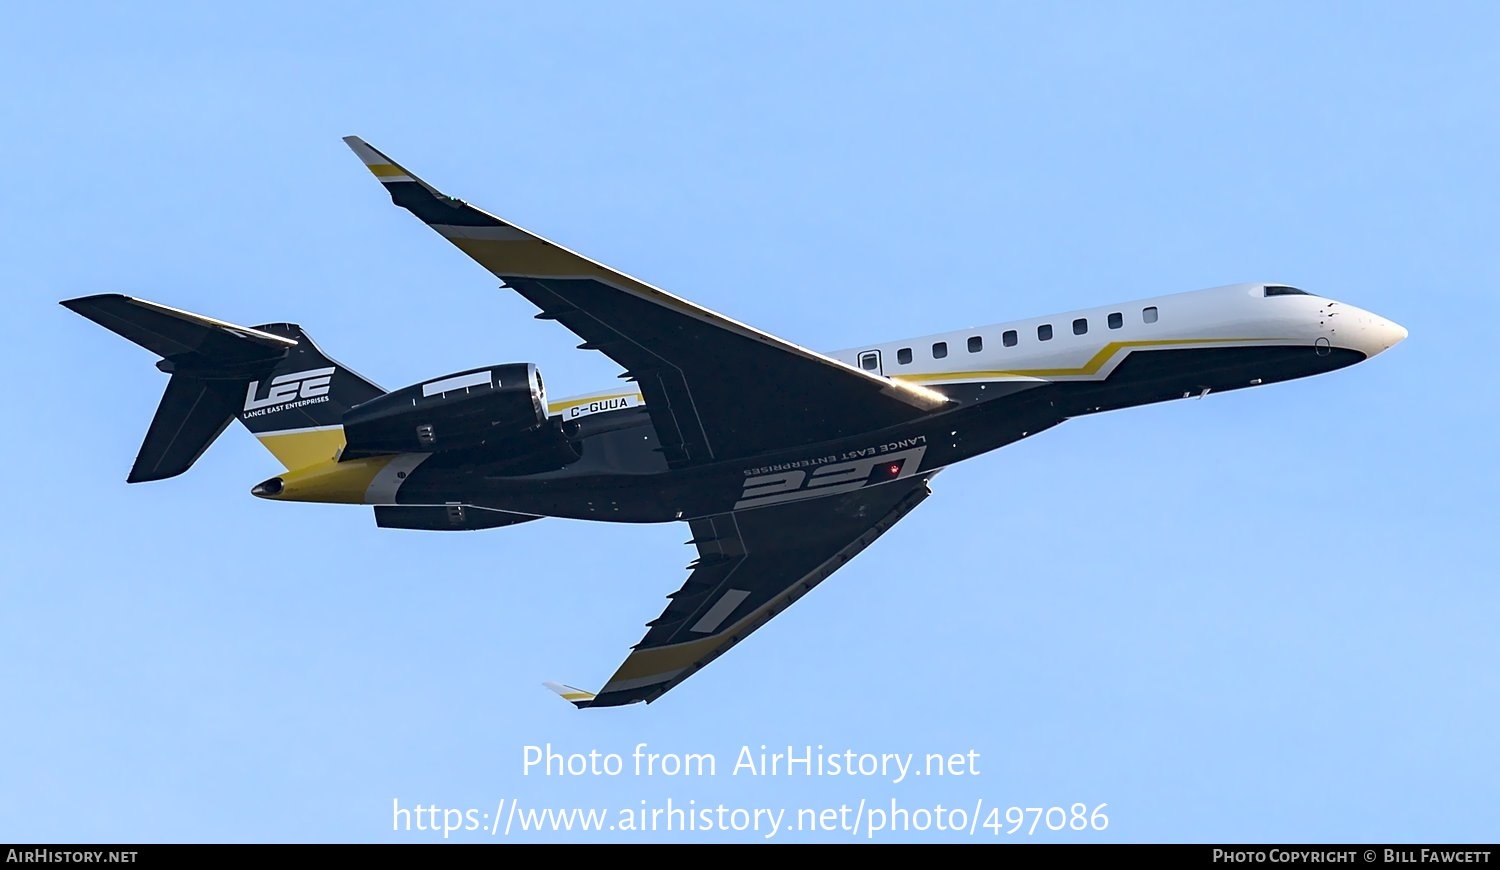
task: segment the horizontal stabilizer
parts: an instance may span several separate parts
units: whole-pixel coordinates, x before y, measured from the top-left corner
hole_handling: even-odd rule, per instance
[[[503,511],[463,504],[446,504],[442,505],[402,505],[378,506],[374,508],[377,525],[382,528],[390,528],[435,531],[461,531],[497,528],[539,519],[539,516]]]
[[[384,394],[380,388],[325,355],[297,324],[280,322],[246,327],[121,294],[103,294],[62,301],[62,305],[162,357],[155,367],[172,376],[128,480],[134,482],[163,479],[185,472],[236,417],[289,471],[335,459],[343,445],[342,415],[350,408]]]
[[[199,376],[239,376],[247,366],[254,367],[280,359],[298,343],[294,340],[120,294],[102,294],[62,301],[62,305],[160,356],[173,364],[163,368],[168,371],[186,371]]]
[[[127,480],[131,483],[167,479],[187,471],[241,410],[247,382],[270,373],[299,344],[296,340],[119,294],[104,294],[62,301],[62,305],[162,357],[156,368],[172,375]]]
[[[551,681],[545,681],[543,685],[580,709],[589,706],[596,695],[574,687]]]

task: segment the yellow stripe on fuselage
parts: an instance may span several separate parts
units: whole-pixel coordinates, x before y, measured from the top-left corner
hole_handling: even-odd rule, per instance
[[[1095,375],[1120,351],[1132,348],[1182,346],[1277,341],[1270,338],[1203,338],[1199,339],[1168,339],[1121,341],[1111,342],[1102,348],[1081,367],[943,372],[890,375],[894,379],[922,382],[942,380],[949,381],[998,379],[1011,377],[1022,378],[1087,377]]]
[[[547,408],[549,415],[557,415],[575,407],[585,406],[591,403],[607,401],[615,399],[634,399],[641,402],[641,393],[637,391],[590,396],[559,402],[549,402]]]
[[[342,427],[321,428],[262,433],[256,437],[288,470],[279,476],[283,482],[282,491],[272,498],[276,500],[327,503],[364,503],[368,490],[378,475],[398,454],[369,457],[340,462],[338,456],[347,443]]]
[[[330,503],[363,504],[371,485],[379,473],[399,456],[391,455],[361,458],[342,462],[329,461],[280,474],[284,487],[275,500]]]

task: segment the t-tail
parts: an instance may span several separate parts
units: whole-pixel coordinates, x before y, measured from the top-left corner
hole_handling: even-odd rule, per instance
[[[170,478],[187,471],[236,416],[289,471],[334,459],[345,444],[341,416],[352,406],[384,394],[380,388],[324,355],[298,325],[285,323],[245,327],[119,294],[104,294],[63,301],[64,306],[162,357],[156,367],[171,376],[127,480],[139,482]]]

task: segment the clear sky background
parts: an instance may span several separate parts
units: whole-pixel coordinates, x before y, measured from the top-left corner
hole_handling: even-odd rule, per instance
[[[5,488],[0,627],[0,841],[442,841],[442,833],[392,831],[392,804],[455,807],[647,807],[830,808],[1108,805],[1105,832],[977,833],[1001,841],[1495,841],[1500,720],[1494,370],[1500,146],[1500,15],[1490,3],[822,3],[475,4],[18,5],[0,30],[0,270],[9,310],[0,323]],[[1375,311],[1410,328],[1407,342],[1371,362],[1319,378],[1079,420],[940,475],[930,500],[852,564],[740,647],[651,706],[577,712],[539,686],[547,678],[597,689],[685,576],[687,528],[561,522],[454,535],[376,530],[369,508],[263,503],[247,491],[280,467],[237,426],[182,478],[130,487],[123,481],[165,382],[147,353],[56,305],[64,297],[120,291],[237,322],[299,321],[331,355],[389,388],[489,362],[536,361],[555,397],[610,386],[617,371],[390,202],[338,137],[357,133],[445,190],[702,304],[809,347],[831,349],[1245,280],[1280,280]],[[760,745],[878,753],[978,752],[978,775],[940,778],[733,777],[735,754]],[[523,746],[548,743],[560,751],[714,753],[716,777],[523,776]],[[755,840],[756,833],[546,834],[541,839]],[[843,840],[848,833],[781,832],[776,839]],[[887,839],[968,840],[930,830]]]

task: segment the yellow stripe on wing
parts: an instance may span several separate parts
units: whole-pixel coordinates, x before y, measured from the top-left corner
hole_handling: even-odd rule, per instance
[[[743,630],[749,626],[759,627],[766,613],[780,604],[785,604],[785,592],[774,596],[745,616],[707,637],[663,646],[634,650],[611,677],[599,694],[604,694],[623,683],[637,683],[644,680],[662,683],[668,682],[687,668],[733,644],[749,632]]]

